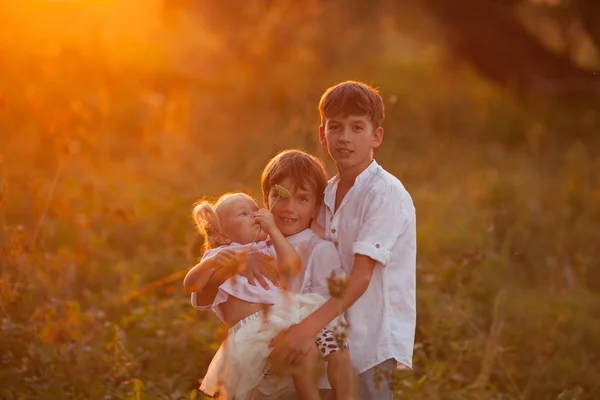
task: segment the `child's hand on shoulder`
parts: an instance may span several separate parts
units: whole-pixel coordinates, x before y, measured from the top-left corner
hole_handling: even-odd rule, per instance
[[[273,214],[269,210],[265,209],[259,209],[255,214],[254,219],[255,217],[255,222],[259,224],[259,225],[266,233],[271,234],[277,229],[275,223]]]

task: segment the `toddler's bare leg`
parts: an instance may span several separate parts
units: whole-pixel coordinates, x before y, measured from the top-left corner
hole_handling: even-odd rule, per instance
[[[350,357],[350,353],[348,349],[343,349],[329,354],[325,359],[327,362],[327,374],[329,382],[332,388],[333,396],[334,400],[347,400],[353,398],[354,384],[354,372]]]
[[[292,371],[292,374],[294,387],[298,396],[299,400],[319,400],[318,379],[318,364],[319,354],[315,345],[305,357],[302,363]]]

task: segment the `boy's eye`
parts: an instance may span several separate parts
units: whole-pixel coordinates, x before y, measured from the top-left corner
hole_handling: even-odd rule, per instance
[[[330,126],[329,129],[332,130],[337,130],[338,128],[338,126],[336,125],[332,125],[334,126]]]
[[[305,197],[300,197],[299,200],[301,202],[306,202],[309,200]]]
[[[354,126],[353,129],[356,130],[361,130],[364,128],[361,126]]]

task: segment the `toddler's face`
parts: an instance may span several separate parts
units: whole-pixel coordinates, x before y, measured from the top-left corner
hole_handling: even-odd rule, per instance
[[[284,236],[290,236],[300,232],[310,227],[311,222],[316,216],[318,212],[317,205],[317,197],[310,185],[304,188],[297,184],[292,178],[287,177],[278,184],[288,190],[293,195],[289,198],[278,197],[277,193],[274,186],[270,190],[268,198],[269,205],[275,204],[270,210],[274,217],[276,225]]]
[[[221,203],[216,209],[223,231],[231,241],[241,244],[250,244],[256,237],[256,241],[266,240],[267,234],[262,230],[257,238],[256,236],[260,230],[259,225],[254,222],[254,213],[259,210],[257,204],[249,197],[242,195],[234,195]]]

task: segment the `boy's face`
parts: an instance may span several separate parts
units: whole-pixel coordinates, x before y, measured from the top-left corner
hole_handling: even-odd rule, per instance
[[[320,127],[319,131],[321,144],[327,148],[329,154],[335,162],[340,172],[354,173],[359,174],[373,161],[372,150],[380,146],[383,138],[383,129],[380,127],[375,128],[370,118],[366,115],[361,116],[353,115],[339,116],[325,119],[324,125]]]
[[[318,212],[317,205],[317,196],[315,192],[308,184],[306,188],[299,186],[292,178],[288,177],[277,183],[293,194],[290,198],[278,197],[274,185],[270,190],[268,196],[268,206],[275,204],[270,210],[274,217],[276,225],[284,236],[290,236],[300,232],[310,227],[311,222],[316,216]]]

